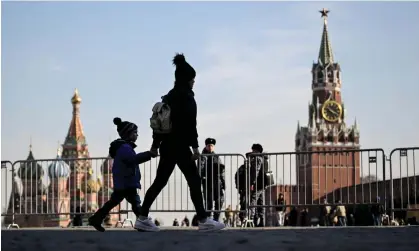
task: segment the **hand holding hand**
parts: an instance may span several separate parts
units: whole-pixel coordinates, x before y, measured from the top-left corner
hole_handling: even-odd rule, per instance
[[[153,148],[153,146],[150,150],[151,157],[154,158],[158,156],[158,149],[157,148]]]

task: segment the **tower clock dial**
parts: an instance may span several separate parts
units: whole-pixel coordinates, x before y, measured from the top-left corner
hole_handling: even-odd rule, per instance
[[[342,107],[338,102],[329,100],[330,101],[327,101],[323,104],[321,112],[324,119],[329,122],[336,122],[342,117],[342,113],[343,111]]]

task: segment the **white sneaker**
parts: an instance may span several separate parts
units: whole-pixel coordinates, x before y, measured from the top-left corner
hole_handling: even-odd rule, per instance
[[[225,224],[223,223],[221,223],[210,218],[207,218],[204,223],[199,222],[198,229],[201,231],[213,231],[220,230],[225,228]]]
[[[138,230],[139,231],[156,232],[157,232],[161,229],[159,227],[155,225],[151,217],[147,217],[147,218],[141,220],[140,217],[138,217],[135,223],[134,228]]]

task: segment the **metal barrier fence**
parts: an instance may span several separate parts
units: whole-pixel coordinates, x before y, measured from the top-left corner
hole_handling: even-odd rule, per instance
[[[366,149],[252,154],[246,157],[240,154],[228,154],[202,155],[197,162],[199,174],[204,178],[201,183],[207,211],[213,213],[235,214],[242,213],[241,217],[252,219],[255,214],[275,221],[277,216],[278,195],[283,193],[287,208],[297,207],[314,213],[327,203],[329,205],[371,205],[379,203],[393,211],[417,210],[417,160],[415,156],[419,148],[394,149],[387,160],[391,163],[386,169],[386,157],[382,149]],[[88,158],[86,159],[51,159],[28,161],[2,161],[2,220],[4,224],[17,224],[21,226],[68,226],[73,216],[79,214],[90,214],[94,212],[108,200],[113,190],[111,170],[112,158]],[[176,167],[168,183],[152,205],[150,212],[169,213],[193,213],[195,210],[190,198],[188,185],[180,170]],[[139,192],[142,199],[154,180],[160,158],[156,158],[140,166],[142,177],[142,188]],[[115,208],[107,219],[109,226],[122,221],[125,214],[133,214],[127,202],[123,202]],[[216,183],[225,189],[215,189],[213,173],[221,173],[222,169],[225,173],[225,184]],[[240,167],[244,168],[244,181],[236,176]],[[255,167],[258,163],[261,167],[262,178],[258,178]],[[220,160],[208,171],[208,160]],[[400,170],[400,176],[415,176],[407,178],[397,179],[396,170]],[[222,192],[225,200],[216,205],[217,197],[222,197]],[[397,203],[398,197],[402,201],[400,207]],[[406,194],[414,199],[406,199]],[[242,185],[247,188],[240,190]]]
[[[11,192],[2,199],[2,204],[4,203],[8,206],[2,216],[5,216],[4,220],[4,224],[9,224],[23,226],[68,226],[71,222],[71,216],[94,212],[109,199],[112,192],[112,179],[109,173],[111,165],[107,158],[96,158],[62,159],[58,158],[56,159],[28,160],[14,162],[10,171],[7,167],[7,175],[3,177],[3,165],[2,168],[2,183],[9,183],[8,188],[11,186]],[[110,214],[117,214],[120,212],[117,206]],[[116,215],[110,218],[120,217]]]
[[[3,199],[6,198],[12,193],[12,183],[14,178],[13,173],[13,163],[10,161],[1,161],[1,199],[2,197],[1,204],[1,220],[2,224],[5,220],[5,217],[8,216],[14,217],[13,216],[10,212],[9,215],[7,211],[8,205],[7,200]]]
[[[212,213],[215,219],[219,221],[220,213],[233,214],[246,213],[245,208],[240,208],[241,194],[237,188],[242,185],[239,180],[235,181],[235,176],[240,166],[246,164],[246,157],[241,154],[203,154],[198,161],[198,169],[200,173],[204,202],[207,212]],[[234,225],[232,217],[226,217],[230,219],[229,224]]]
[[[391,173],[391,191],[392,203],[391,207],[393,212],[397,214],[398,218],[403,218],[407,211],[419,211],[419,147],[412,147],[410,148],[397,148],[391,151],[389,160]],[[419,219],[419,213],[413,213],[416,217]]]
[[[250,184],[254,184],[255,189],[249,193],[250,201],[249,206],[251,219],[256,213],[256,217],[270,219],[269,225],[275,225],[277,220],[278,196],[282,194],[286,204],[287,211],[294,207],[309,212],[311,216],[320,217],[320,210],[322,206],[340,206],[352,207],[358,204],[372,204],[383,203],[386,208],[386,202],[390,199],[387,195],[389,187],[381,182],[389,177],[389,173],[385,167],[385,155],[383,149],[355,149],[349,150],[297,152],[252,154],[249,157],[249,170]],[[268,180],[265,175],[268,171],[276,182],[275,185],[265,184]],[[256,169],[257,162],[261,164],[262,177],[254,173]]]

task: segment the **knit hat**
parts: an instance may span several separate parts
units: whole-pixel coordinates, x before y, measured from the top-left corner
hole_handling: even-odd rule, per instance
[[[190,64],[186,62],[185,56],[182,54],[177,53],[173,59],[173,63],[176,67],[175,73],[175,77],[176,83],[183,83],[181,84],[187,83],[194,79],[196,77],[196,73],[194,69]]]
[[[126,121],[122,121],[121,118],[117,117],[116,116],[113,120],[113,123],[117,126],[117,130],[119,135],[122,139],[129,137],[132,132],[138,129],[137,125],[136,125],[133,123]]]
[[[207,138],[205,141],[205,145],[209,145],[210,144],[215,145],[216,144],[216,140],[212,138]]]

